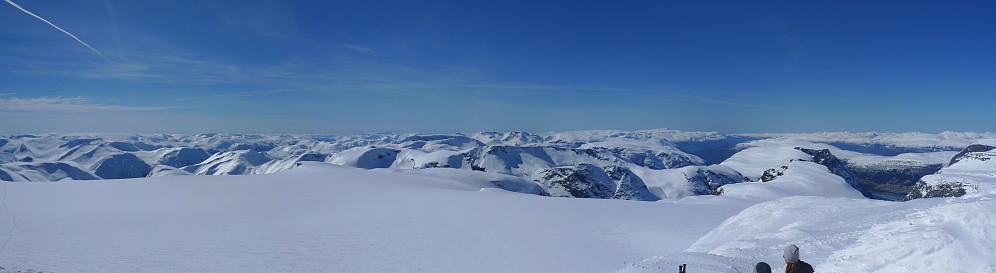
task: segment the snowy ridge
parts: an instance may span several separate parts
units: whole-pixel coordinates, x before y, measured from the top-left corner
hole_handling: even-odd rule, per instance
[[[833,174],[824,166],[812,162],[800,161],[788,163],[783,175],[768,182],[754,182],[724,185],[718,189],[720,195],[755,200],[770,200],[790,196],[816,196],[862,198],[862,193],[850,185],[841,177]]]
[[[696,195],[709,195],[716,194],[719,188],[724,185],[751,181],[735,170],[727,166],[719,165],[713,165],[709,166],[689,166],[675,169],[657,170],[636,169],[641,177],[646,177],[645,181],[650,191],[662,199],[673,199]]]
[[[941,169],[934,174],[922,177],[916,184],[913,189],[903,200],[911,200],[921,198],[940,197],[983,196],[996,192],[996,159],[996,146],[990,145],[996,141],[992,140],[983,140],[967,147],[952,158],[949,165]]]
[[[826,144],[814,143],[799,139],[770,139],[749,142],[741,144],[748,148],[735,154],[721,164],[732,168],[754,181],[765,183],[770,181],[785,180],[797,181],[803,183],[791,187],[809,187],[826,190],[825,185],[836,185],[838,178],[842,179],[850,188],[856,190],[867,197],[871,197],[870,193],[866,191],[860,181],[852,174],[843,161],[837,158],[833,151],[852,157],[859,155],[858,153],[846,151]],[[729,187],[723,190],[723,194],[745,194],[753,196],[759,193],[773,194],[767,198],[786,196],[770,186],[756,186],[761,190],[755,191],[739,187]],[[804,179],[790,178],[782,178],[788,174],[797,175]],[[789,171],[792,167],[802,168],[802,171]],[[740,193],[729,192],[731,190],[744,192]],[[829,177],[822,173],[830,173]],[[811,165],[818,165],[823,168],[816,167]]]
[[[253,150],[238,150],[236,151],[225,152],[213,155],[201,163],[185,167],[184,170],[194,174],[203,175],[231,175],[252,173],[257,167],[272,160],[264,154]]]
[[[666,197],[649,193],[653,191],[647,188],[645,175],[648,171],[686,166],[703,163],[700,158],[686,153],[660,140],[646,142],[624,139],[616,139],[578,145],[546,144],[534,142],[522,146],[500,145],[490,145],[468,148],[467,143],[475,144],[461,136],[431,136],[427,137],[410,137],[399,143],[379,146],[357,147],[331,155],[326,162],[341,165],[369,169],[387,168],[402,169],[452,168],[510,175],[533,181],[542,186],[551,196],[589,198],[609,198],[652,201]],[[526,140],[539,142],[538,138],[516,132],[503,135],[482,133],[475,138],[489,137],[476,145],[506,141],[521,143]],[[455,139],[462,139],[458,145],[440,144],[440,142],[451,142]]]
[[[28,163],[9,163],[0,165],[0,180],[7,181],[27,182],[36,181],[51,181],[74,180],[93,180],[100,179],[99,177],[81,169],[73,163],[57,162],[30,162]]]
[[[613,180],[614,188],[632,190],[636,196],[644,196],[643,187],[655,197],[634,199],[651,200],[715,193],[719,186],[746,181],[743,176],[755,181],[766,175],[776,175],[781,167],[794,160],[814,160],[814,156],[799,154],[797,148],[818,150],[827,149],[832,155],[849,164],[845,167],[864,171],[848,175],[835,166],[827,166],[831,172],[843,177],[853,185],[856,177],[866,184],[874,178],[882,179],[885,186],[872,185],[878,194],[906,195],[915,180],[934,169],[933,165],[919,165],[915,162],[933,161],[945,154],[909,153],[893,157],[879,156],[851,151],[829,144],[840,143],[918,147],[929,150],[946,145],[961,145],[972,139],[989,135],[985,133],[898,134],[857,133],[774,134],[754,135],[652,129],[636,131],[599,130],[532,134],[527,132],[483,132],[467,134],[409,134],[383,133],[351,135],[153,134],[44,134],[0,137],[0,164],[9,164],[0,179],[19,177],[20,181],[54,181],[67,179],[113,179],[191,174],[211,175],[268,174],[292,168],[300,161],[324,161],[352,167],[406,169],[452,168],[512,175],[539,184],[553,185],[540,174],[555,168],[575,168],[587,164],[602,168],[619,167],[633,173],[637,179]],[[28,162],[61,163],[92,175],[65,175],[76,172],[66,168],[24,168]],[[705,153],[711,161],[732,168],[717,172],[710,170],[703,158],[683,150],[678,146]],[[852,165],[857,163],[877,161],[884,164]],[[754,147],[769,147],[752,153]],[[891,173],[893,179],[880,175]],[[784,150],[769,148],[780,145]]]

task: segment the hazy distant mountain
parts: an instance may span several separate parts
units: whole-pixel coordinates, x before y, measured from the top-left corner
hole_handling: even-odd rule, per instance
[[[0,179],[15,181],[59,181],[67,179],[112,179],[178,175],[239,175],[272,173],[291,168],[301,161],[320,161],[357,168],[422,170],[444,168],[508,175],[529,181],[542,189],[543,193],[555,196],[652,200],[716,193],[725,185],[753,181],[773,181],[786,174],[794,161],[807,161],[821,166],[867,196],[896,199],[906,195],[920,178],[940,168],[937,158],[947,157],[980,139],[996,137],[990,133],[823,133],[801,134],[727,134],[655,129],[638,131],[605,130],[545,133],[511,132],[482,132],[467,134],[407,134],[387,133],[348,135],[162,134],[49,134],[0,137]]]

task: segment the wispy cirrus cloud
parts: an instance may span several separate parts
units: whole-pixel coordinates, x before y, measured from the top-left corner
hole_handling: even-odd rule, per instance
[[[156,111],[168,109],[168,107],[140,107],[102,104],[94,102],[89,99],[81,97],[74,97],[70,98],[58,97],[51,98],[45,97],[24,99],[15,97],[9,98],[0,98],[0,111],[50,112],[89,112],[112,111]]]
[[[339,44],[338,47],[341,48],[359,52],[368,53],[372,53],[375,51],[371,49],[370,48],[359,45],[353,44]]]
[[[251,79],[251,74],[242,67],[233,64],[207,61],[189,57],[154,53],[133,53],[128,61],[113,61],[89,65],[85,65],[68,62],[51,62],[28,65],[10,72],[22,75],[37,76],[56,75],[98,79],[113,79],[145,82],[194,85],[205,84],[242,82]]]

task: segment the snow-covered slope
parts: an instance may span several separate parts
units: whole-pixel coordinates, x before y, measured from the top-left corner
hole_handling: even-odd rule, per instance
[[[909,194],[903,200],[909,200],[921,198],[940,197],[977,196],[996,192],[996,159],[996,140],[980,140],[966,148],[951,159],[949,165],[943,168],[934,174],[926,176],[920,179]]]
[[[710,195],[715,194],[722,185],[746,182],[750,180],[735,170],[727,166],[721,165],[713,165],[711,166],[689,166],[675,169],[655,170],[637,169],[641,177],[646,177],[645,182],[651,192],[660,198],[665,199],[673,199],[696,195]]]
[[[22,163],[9,163],[0,165],[0,180],[7,181],[30,182],[41,182],[71,180],[93,180],[101,178],[81,169],[74,164],[61,162],[24,162]]]
[[[61,164],[79,169],[101,179],[194,174],[202,175],[265,174],[292,168],[298,161],[325,161],[346,166],[401,169],[452,168],[511,175],[543,185],[553,185],[543,176],[557,170],[578,169],[586,163],[601,168],[622,168],[635,174],[624,179],[610,179],[614,189],[633,192],[626,199],[647,200],[713,193],[722,185],[743,182],[742,175],[758,181],[767,172],[774,176],[787,160],[800,159],[827,162],[793,148],[800,147],[819,151],[825,149],[840,161],[848,163],[843,169],[833,164],[823,164],[832,172],[852,183],[858,180],[864,190],[875,190],[878,197],[906,194],[914,181],[936,169],[937,165],[921,165],[922,159],[933,155],[921,151],[957,149],[991,133],[900,133],[724,134],[713,132],[689,132],[665,129],[634,131],[605,130],[543,133],[513,132],[484,132],[465,134],[412,134],[384,133],[349,135],[160,134],[44,134],[0,137],[0,164],[14,164],[3,168],[8,175],[0,177],[33,177],[31,181],[48,181],[69,177],[19,166],[34,162]],[[880,148],[892,151],[918,151],[882,160],[885,156],[867,154]],[[721,162],[730,169],[719,172],[709,171],[706,165]],[[764,149],[752,154],[748,149],[781,145],[790,150]],[[640,181],[655,198],[644,194]],[[880,163],[859,165],[876,160]],[[614,173],[605,171],[607,177]]]
[[[272,160],[264,154],[254,150],[246,149],[220,153],[213,155],[201,163],[182,168],[188,172],[200,175],[229,175],[248,174],[252,173],[254,169]]]
[[[164,148],[158,151],[157,154],[161,154],[157,162],[164,165],[179,168],[200,163],[207,159],[211,156],[208,152],[200,148],[178,147],[176,148]]]
[[[765,182],[754,182],[725,185],[719,188],[720,195],[755,200],[769,200],[792,196],[815,196],[861,198],[863,197],[862,193],[847,183],[843,178],[832,173],[824,166],[809,161],[794,161],[787,164],[781,175],[775,179]]]
[[[867,197],[871,197],[870,192],[866,191],[857,178],[852,174],[843,161],[837,158],[832,150],[851,158],[860,154],[853,152],[844,151],[826,144],[812,143],[804,140],[790,139],[769,139],[745,144],[751,147],[735,154],[721,164],[733,168],[753,181],[766,182],[781,179],[783,175],[796,174],[809,179],[814,179],[818,176],[828,178],[807,181],[805,186],[814,186],[814,183],[824,183],[835,184],[837,180],[829,176],[816,174],[825,172],[840,178],[850,187]],[[787,170],[795,166],[805,169],[800,171],[792,172]],[[812,163],[814,164],[795,164],[798,162]],[[735,186],[727,189],[740,189]],[[823,166],[821,168],[812,165]]]
[[[305,161],[303,166],[273,174],[245,176],[178,176],[68,183],[5,183],[7,193],[5,201],[18,218],[9,246],[0,254],[0,265],[9,270],[33,270],[51,272],[606,272],[619,268],[624,262],[635,261],[663,252],[681,251],[712,228],[745,207],[744,203],[709,200],[691,203],[553,198],[502,191],[489,181],[516,181],[514,177],[462,170],[366,170]],[[1,220],[0,239],[5,239],[12,222]],[[0,210],[0,219],[8,219],[6,213]]]
[[[784,248],[790,243],[800,246],[800,259],[813,265],[817,272],[994,272],[996,266],[996,198],[971,198],[920,200],[912,202],[892,202],[863,199],[808,197],[788,197],[760,203],[744,210],[700,238],[685,251],[657,256],[626,267],[618,272],[674,272],[678,264],[689,263],[689,272],[752,272],[753,264],[763,261],[772,265],[772,272],[782,272],[786,266],[781,257]]]
[[[0,221],[0,231],[13,230],[8,247],[0,252],[0,265],[10,271],[79,272],[603,272],[676,272],[678,264],[688,264],[688,272],[749,272],[752,264],[764,260],[781,272],[781,249],[789,243],[801,246],[802,259],[814,265],[818,272],[992,272],[996,266],[996,195],[894,202],[865,199],[822,165],[807,161],[792,161],[783,176],[771,181],[726,185],[722,188],[764,184],[767,198],[757,199],[750,196],[695,196],[655,202],[541,197],[536,185],[516,177],[486,172],[440,168],[411,170],[355,168],[305,161],[279,173],[247,176],[179,176],[58,183],[3,183],[5,203],[18,221]],[[836,179],[835,188],[791,187],[807,180],[825,180]],[[834,190],[850,189],[844,198]],[[0,219],[10,219],[4,210]],[[777,193],[788,197],[769,198]]]
[[[610,198],[634,200],[656,200],[663,197],[649,193],[643,175],[648,171],[703,163],[701,159],[681,151],[665,142],[654,141],[649,143],[630,140],[613,140],[585,144],[572,148],[561,145],[543,145],[536,143],[520,146],[499,145],[468,148],[463,145],[449,145],[440,150],[425,149],[426,144],[412,145],[407,142],[397,145],[359,147],[333,154],[326,162],[340,165],[370,169],[385,168],[404,169],[449,168],[479,171],[516,176],[533,181],[542,186],[551,196],[587,198]],[[491,142],[507,141],[508,136],[483,140]],[[432,140],[451,140],[436,135]]]
[[[102,159],[93,165],[92,169],[94,174],[102,178],[107,179],[138,178],[147,176],[153,168],[135,155],[130,153],[121,153],[107,156]]]

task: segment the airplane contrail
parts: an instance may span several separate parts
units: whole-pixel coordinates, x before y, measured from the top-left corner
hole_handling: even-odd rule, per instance
[[[38,19],[43,21],[48,24],[70,36],[88,48],[95,53],[103,57],[105,56],[100,52],[95,49],[72,34],[65,30],[57,26],[45,19],[23,8],[10,0],[3,0],[24,12]]]

